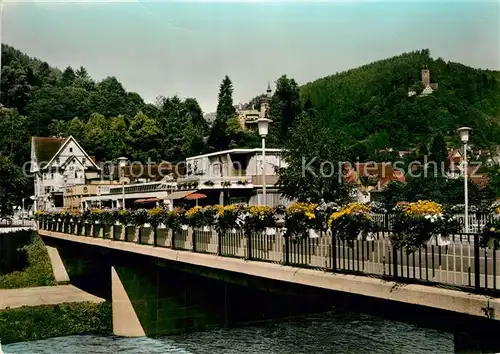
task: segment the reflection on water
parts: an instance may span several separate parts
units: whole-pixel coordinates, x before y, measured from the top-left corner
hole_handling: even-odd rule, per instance
[[[130,338],[87,336],[71,336],[32,342],[18,343],[4,346],[4,351],[9,354],[20,353],[61,354],[74,353],[84,354],[115,353],[268,353],[430,353],[454,353],[453,334],[419,327],[404,323],[391,321],[368,315],[345,312],[332,312],[307,316],[291,321],[280,321],[263,323],[236,328],[212,330],[165,338]]]

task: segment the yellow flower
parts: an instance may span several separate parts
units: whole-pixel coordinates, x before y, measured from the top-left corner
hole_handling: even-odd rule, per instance
[[[161,214],[163,210],[162,208],[158,207],[151,209],[148,210],[148,214],[152,216],[156,216]]]
[[[416,202],[410,203],[403,208],[403,212],[408,215],[414,215],[412,216],[423,215],[436,215],[442,213],[442,206],[436,202],[425,200],[420,200]]]
[[[366,219],[372,220],[371,213],[371,209],[366,205],[361,203],[353,202],[355,203],[350,203],[342,208],[337,212],[332,213],[328,220],[328,225],[331,226],[335,220],[340,218],[345,215],[362,214]]]
[[[272,208],[267,206],[252,206],[251,208],[250,206],[249,212],[254,216],[265,217],[265,215],[267,215],[272,212]]]
[[[315,214],[311,212],[305,212],[305,216],[309,219],[312,220],[310,219],[315,219]]]
[[[317,208],[317,204],[313,203],[298,202],[294,202],[287,208],[287,212],[290,213],[314,213],[315,209]]]
[[[201,211],[202,207],[198,206],[197,206],[190,208],[186,213],[186,217],[192,217],[196,215],[197,213]]]
[[[496,229],[493,227],[491,227],[490,230],[490,232],[494,232]]]
[[[500,206],[496,208],[495,211],[496,214],[500,214]]]
[[[221,217],[223,217],[226,211],[227,212],[236,212],[237,210],[237,205],[233,205],[223,206],[217,205],[216,207],[218,216]]]

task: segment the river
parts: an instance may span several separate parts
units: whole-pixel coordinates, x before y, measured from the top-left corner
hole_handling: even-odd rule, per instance
[[[27,342],[5,345],[3,349],[6,354],[26,353],[53,354],[77,353],[81,354],[120,353],[263,353],[273,354],[284,353],[374,353],[454,353],[454,338],[452,333],[442,332],[405,323],[388,320],[369,315],[342,311],[331,311],[324,313],[285,320],[251,324],[241,327],[209,330],[200,332],[154,339],[150,338],[123,338],[111,336],[70,336],[31,342]]]

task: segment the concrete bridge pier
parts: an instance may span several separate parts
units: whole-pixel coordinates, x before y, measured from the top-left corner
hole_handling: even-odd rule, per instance
[[[115,335],[131,337],[142,336],[155,336],[180,333],[200,329],[211,323],[219,322],[205,310],[199,292],[193,290],[191,285],[188,290],[186,279],[182,275],[174,274],[170,276],[160,269],[154,269],[138,265],[132,266],[112,266],[111,270],[113,321],[113,331]]]

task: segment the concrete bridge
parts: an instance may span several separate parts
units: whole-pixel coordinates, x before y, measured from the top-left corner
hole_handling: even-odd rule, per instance
[[[415,310],[420,314],[430,311],[439,311],[453,317],[453,324],[463,323],[465,327],[477,322],[489,328],[497,328],[500,300],[494,296],[498,279],[496,250],[480,251],[472,236],[456,236],[448,245],[430,245],[410,255],[392,248],[386,234],[377,234],[371,241],[356,241],[351,248],[329,235],[297,241],[278,235],[257,235],[247,238],[240,231],[221,236],[212,231],[186,230],[173,234],[170,230],[116,226],[100,227],[61,226],[39,232],[46,244],[58,250],[73,284],[94,288],[95,295],[112,300],[113,306],[113,329],[115,334],[126,336],[156,335],[174,333],[186,328],[204,328],[213,323],[230,322],[242,312],[252,311],[259,313],[264,308],[275,310],[284,304],[282,300],[267,301],[264,307],[258,300],[260,296],[248,289],[256,289],[278,297],[291,292],[311,295],[308,305],[318,304],[328,298],[342,298],[344,302],[356,301],[356,308],[375,301],[394,306],[405,306],[405,311]],[[294,308],[298,313],[304,303],[296,302]]]

